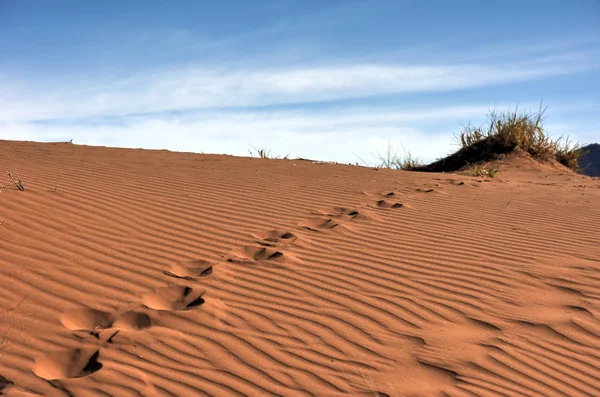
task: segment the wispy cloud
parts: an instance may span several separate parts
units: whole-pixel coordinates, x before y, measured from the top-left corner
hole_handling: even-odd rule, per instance
[[[276,154],[352,163],[359,161],[359,157],[368,161],[372,160],[374,152],[386,150],[388,142],[402,154],[402,148],[427,161],[443,156],[456,149],[452,135],[460,130],[460,122],[482,122],[488,106],[455,106],[431,109],[421,108],[408,109],[359,107],[340,109],[331,108],[318,111],[227,111],[194,113],[183,116],[160,114],[127,117],[96,121],[92,124],[86,120],[74,122],[61,121],[49,123],[4,123],[2,130],[5,138],[21,140],[66,141],[73,139],[75,143],[124,147],[137,147],[211,153],[226,153],[236,155],[248,155],[249,145],[260,146],[267,145]],[[578,131],[579,127],[555,119],[548,130],[559,135],[566,131]],[[535,102],[522,107],[536,107]],[[588,131],[592,132],[594,125],[588,125]],[[510,104],[497,104],[502,108]],[[574,139],[583,139],[575,134]]]
[[[247,107],[322,102],[358,98],[366,98],[388,94],[423,92],[438,92],[511,83],[573,73],[596,68],[600,65],[598,54],[586,52],[526,59],[517,63],[489,64],[432,64],[410,65],[380,63],[312,66],[281,69],[261,68],[246,69],[240,68],[209,67],[205,65],[173,67],[135,75],[112,81],[95,81],[60,78],[51,83],[38,81],[18,82],[2,81],[4,89],[0,96],[0,121],[19,121],[53,119],[66,119],[126,115],[141,113],[232,107]]]
[[[453,106],[441,106],[442,101],[420,107],[393,106],[388,103],[383,107],[371,99],[392,94],[422,93],[432,96],[468,89],[506,85],[599,69],[600,55],[596,49],[572,47],[562,43],[531,53],[527,48],[511,50],[519,54],[518,63],[496,48],[486,56],[479,51],[462,54],[460,63],[455,57],[437,56],[438,62],[423,60],[410,63],[368,56],[369,61],[359,60],[331,61],[326,58],[289,64],[271,64],[270,57],[261,54],[247,64],[198,62],[159,65],[154,69],[115,77],[103,70],[94,70],[66,76],[59,73],[16,79],[0,76],[0,138],[45,141],[66,141],[73,138],[75,143],[246,155],[249,145],[268,145],[279,154],[355,163],[359,158],[371,159],[374,152],[384,150],[389,142],[396,148],[404,147],[425,160],[432,160],[453,150],[452,135],[460,129],[459,123],[482,120],[490,106],[509,107],[515,103],[492,103],[453,101]],[[574,127],[572,121],[560,117],[552,124],[559,129]],[[587,140],[595,127],[589,125],[573,138]],[[180,35],[165,42],[178,43]],[[185,46],[194,41],[184,36]],[[536,103],[520,105],[536,108]],[[352,105],[339,103],[352,100]]]
[[[451,141],[452,133],[442,125],[458,126],[456,118],[470,118],[485,111],[483,107],[451,107],[453,108],[410,110],[361,108],[316,112],[296,111],[264,112],[220,112],[196,114],[179,117],[171,115],[154,115],[119,118],[110,122],[90,124],[84,122],[32,123],[4,123],[2,129],[6,139],[30,139],[48,141],[66,141],[73,139],[75,143],[126,147],[165,148],[172,150],[248,155],[249,145],[261,146],[267,145],[279,154],[345,162],[357,162],[358,158],[371,159],[371,154],[386,148],[388,140],[394,147],[411,149],[413,154],[426,158],[445,154]]]

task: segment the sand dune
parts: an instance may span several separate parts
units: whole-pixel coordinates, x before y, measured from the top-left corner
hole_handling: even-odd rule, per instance
[[[0,198],[0,394],[14,396],[600,396],[600,180],[523,162],[507,164],[494,180],[447,174],[414,173],[291,160],[272,160],[71,145],[0,141],[0,168],[22,176],[27,190],[19,193],[4,176]]]

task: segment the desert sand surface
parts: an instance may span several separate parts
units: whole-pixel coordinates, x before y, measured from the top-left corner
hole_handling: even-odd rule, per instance
[[[490,180],[458,174],[406,172],[296,160],[272,160],[226,156],[81,146],[72,144],[0,141],[0,252],[0,394],[8,396],[474,396],[600,396],[600,180],[515,158]],[[24,178],[26,191],[20,193],[5,174],[5,169]]]

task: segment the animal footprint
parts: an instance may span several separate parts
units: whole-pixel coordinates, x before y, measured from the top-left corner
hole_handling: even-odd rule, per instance
[[[107,312],[96,310],[89,308],[82,308],[63,313],[60,319],[61,324],[70,330],[76,331],[77,330],[85,330],[92,331],[109,328],[114,320],[113,316]]]
[[[286,231],[276,229],[261,234],[257,234],[253,236],[257,239],[258,244],[271,247],[273,246],[291,243],[297,239],[297,238],[293,233]]]
[[[363,193],[367,196],[372,197],[376,197],[391,198],[398,197],[399,195],[396,191],[387,190],[385,191],[365,192]]]
[[[387,201],[389,200],[387,200],[382,199],[375,202],[375,207],[379,208],[383,208],[387,209],[392,208],[402,208],[404,205],[402,203]]]
[[[353,208],[339,207],[333,207],[332,209],[319,211],[317,214],[335,218],[340,218],[347,217],[353,219],[357,218],[360,214],[358,210]]]
[[[106,312],[87,308],[83,308],[64,312],[60,319],[61,324],[71,331],[90,331],[91,335],[97,338],[101,337],[99,330],[114,329],[128,331],[137,331],[149,328],[151,325],[150,317],[144,313],[132,311],[125,312],[119,316],[116,316]]]
[[[99,353],[99,348],[89,348],[85,349],[79,348],[74,349],[67,349],[55,351],[38,356],[35,360],[33,367],[33,372],[39,377],[48,380],[54,380],[76,378],[89,375],[99,370],[103,365],[98,361]]]
[[[213,266],[210,262],[203,260],[194,260],[190,261],[185,261],[173,264],[168,271],[162,272],[168,276],[188,280],[192,280],[196,277],[204,277],[212,274],[213,270],[212,268]]]
[[[233,253],[237,258],[245,259],[255,261],[272,261],[276,260],[280,261],[284,259],[284,254],[280,251],[275,248],[271,247],[260,247],[248,246],[240,249]],[[235,263],[237,259],[231,258],[227,261]]]
[[[151,293],[147,294],[142,297],[142,304],[150,309],[166,311],[185,310],[205,303],[201,296],[206,292],[204,290],[196,289],[186,286],[172,285],[166,287],[160,288]]]
[[[113,323],[112,328],[119,330],[128,331],[140,331],[149,328],[151,325],[151,319],[147,314],[139,312],[134,311],[130,311],[123,314]]]
[[[321,210],[312,214],[319,215],[328,219],[339,220],[341,224],[347,222],[364,221],[368,221],[373,220],[372,214],[367,215],[362,209],[358,209],[354,207],[332,207],[334,208]]]
[[[336,227],[340,225],[339,222],[331,218],[314,218],[302,222],[298,224],[299,227],[313,231],[316,231],[326,229],[331,229]]]

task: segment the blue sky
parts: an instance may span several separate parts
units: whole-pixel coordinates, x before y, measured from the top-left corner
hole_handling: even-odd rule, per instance
[[[386,150],[388,142],[402,153],[403,149],[427,161],[454,151],[453,135],[469,122],[480,125],[491,107],[537,109],[541,99],[547,107],[546,131],[555,136],[566,135],[583,143],[600,142],[600,2],[596,0],[552,1],[334,1],[291,0],[281,1],[56,1],[0,0],[0,139],[66,141],[82,144],[248,155],[249,145],[270,147],[274,154],[344,162],[373,159],[372,153]]]

